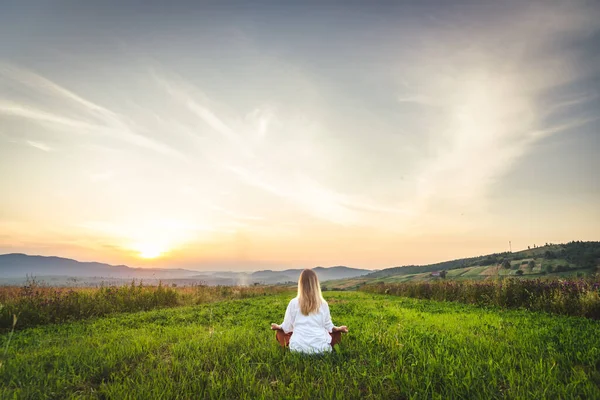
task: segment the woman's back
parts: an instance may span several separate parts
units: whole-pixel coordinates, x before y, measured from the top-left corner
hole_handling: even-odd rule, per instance
[[[282,325],[271,323],[271,329],[277,330],[276,339],[284,347],[289,345],[290,350],[308,353],[318,353],[331,351],[331,347],[341,341],[341,332],[349,332],[346,326],[335,327],[332,322],[329,307],[322,295],[319,281],[315,272],[309,269],[304,269],[300,275],[298,282],[298,296],[289,302]]]
[[[290,350],[310,353],[315,352],[331,351],[331,338],[330,333],[334,326],[331,320],[329,308],[327,302],[322,301],[319,309],[315,312],[305,315],[301,311],[298,296],[289,302],[283,324],[281,326],[285,333],[294,331],[289,343]]]

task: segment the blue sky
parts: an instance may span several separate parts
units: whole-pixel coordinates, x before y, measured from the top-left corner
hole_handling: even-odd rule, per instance
[[[600,191],[598,180],[600,85],[600,7],[594,2],[481,1],[311,4],[178,3],[108,2],[7,2],[0,6],[0,186],[5,194],[0,200],[0,251],[58,255],[141,266],[180,266],[202,269],[245,269],[340,265],[372,268],[437,261],[505,250],[510,239],[514,249],[547,242],[598,240]]]

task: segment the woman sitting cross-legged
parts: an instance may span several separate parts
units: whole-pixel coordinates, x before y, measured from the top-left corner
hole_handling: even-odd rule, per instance
[[[290,301],[287,307],[283,323],[279,325],[272,323],[270,329],[277,330],[276,338],[282,347],[289,346],[290,350],[305,353],[319,353],[331,351],[332,347],[341,341],[341,334],[349,332],[346,326],[335,327],[332,322],[328,305],[322,296],[319,280],[315,272],[306,268],[300,275],[298,283],[298,296]]]

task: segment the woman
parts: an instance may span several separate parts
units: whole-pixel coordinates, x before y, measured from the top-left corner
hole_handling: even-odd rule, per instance
[[[319,280],[315,272],[306,268],[300,275],[298,283],[298,295],[288,303],[283,323],[279,325],[272,323],[270,328],[277,331],[276,338],[283,348],[289,344],[289,350],[306,353],[319,353],[331,351],[333,345],[341,342],[341,333],[347,333],[349,329],[345,326],[335,327],[332,322],[328,305],[322,296]]]

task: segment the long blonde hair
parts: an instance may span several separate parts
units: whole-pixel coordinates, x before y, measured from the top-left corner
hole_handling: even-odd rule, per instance
[[[310,269],[304,269],[300,275],[298,282],[298,296],[301,313],[304,315],[308,315],[314,312],[318,311],[324,299],[323,299],[319,281],[315,272]]]

